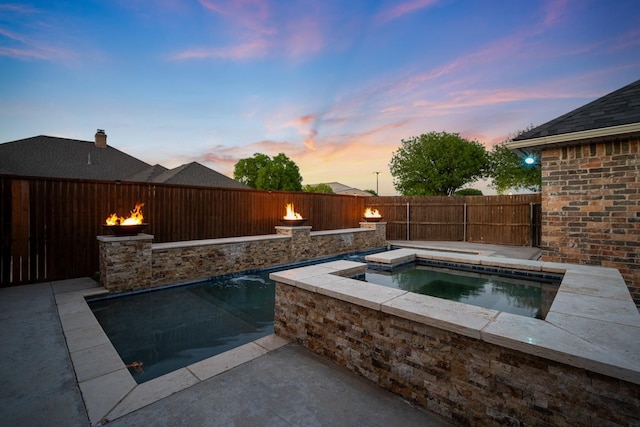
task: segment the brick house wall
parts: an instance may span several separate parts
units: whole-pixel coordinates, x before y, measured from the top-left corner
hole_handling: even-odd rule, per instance
[[[541,154],[542,178],[542,260],[549,261],[593,265],[617,268],[623,276],[636,305],[640,307],[640,139],[636,138],[561,147],[545,147]]]

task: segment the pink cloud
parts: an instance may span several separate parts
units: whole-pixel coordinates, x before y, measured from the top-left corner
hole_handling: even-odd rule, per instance
[[[282,152],[292,159],[300,168],[305,183],[340,181],[350,182],[357,177],[370,177],[371,162],[375,163],[378,170],[385,170],[391,154],[397,147],[401,138],[406,136],[406,121],[398,121],[374,127],[366,128],[359,132],[321,136],[316,130],[299,142],[264,140],[230,147],[217,145],[188,159],[184,158],[180,162],[199,161],[228,176],[232,176],[233,169],[238,160],[249,157],[258,152],[272,156]],[[315,120],[315,115],[306,115],[290,121],[307,126]],[[313,137],[313,148],[308,142]]]
[[[316,138],[318,133],[316,130],[312,129],[313,130],[310,130],[307,136],[303,141],[303,145],[308,149],[314,151],[318,150],[317,149],[316,144]]]
[[[226,32],[227,38],[243,40],[245,42],[231,46],[219,46],[188,48],[169,56],[175,60],[184,60],[210,58],[235,59],[233,60],[259,58],[273,54],[293,59],[305,58],[324,49],[326,45],[324,33],[331,24],[323,18],[326,14],[310,8],[294,8],[284,5],[281,10],[273,11],[271,6],[266,0],[246,0],[242,1],[222,0],[199,0],[200,5],[206,10],[223,19],[215,22],[216,26]],[[315,5],[316,9],[322,7]]]
[[[19,42],[26,42],[27,38],[19,34],[5,29],[0,27],[0,36]]]
[[[229,46],[219,46],[188,48],[168,56],[172,60],[188,60],[213,58],[237,60],[245,60],[263,57],[267,54],[273,43],[272,36],[277,33],[277,28],[270,23],[270,10],[267,2],[262,0],[231,1],[227,0],[216,1],[208,0],[199,0],[200,5],[205,9],[217,15],[223,16],[225,25],[232,38],[244,41],[241,43]]]
[[[309,115],[302,116],[291,121],[286,123],[286,125],[295,127],[307,125],[316,121],[317,119],[318,118],[316,114],[307,114]]]
[[[547,2],[544,7],[544,16],[542,20],[542,24],[547,28],[561,24],[562,21],[566,15],[568,7],[568,0],[553,0]]]
[[[621,50],[638,45],[640,45],[640,29],[633,29],[619,37],[617,41],[611,46],[611,50]]]
[[[232,174],[234,166],[240,159],[245,158],[252,157],[254,153],[263,153],[271,156],[276,155],[281,152],[285,153],[289,156],[295,156],[305,151],[305,149],[299,145],[283,141],[276,141],[264,140],[251,143],[246,145],[230,146],[215,145],[204,152],[190,157],[185,157],[180,160],[182,162],[196,161],[206,163],[213,164],[213,168],[227,175]],[[177,158],[175,156],[172,159],[174,162]]]
[[[215,1],[209,0],[199,0],[199,3],[206,9],[221,15],[224,15],[226,20],[230,21],[232,25],[244,29],[256,34],[270,35],[275,33],[275,28],[268,22],[271,15],[268,2],[263,0],[246,0],[242,1],[226,0]]]
[[[238,60],[251,59],[265,55],[268,44],[266,40],[261,39],[257,39],[246,43],[234,46],[202,48],[195,48],[172,54],[170,59],[181,60],[206,59],[210,58],[231,59]]]
[[[286,27],[286,34],[284,34],[283,43],[285,44],[288,56],[295,58],[307,56],[310,54],[320,51],[324,48],[325,43],[319,21],[311,17],[304,17],[294,20],[288,23]]]
[[[405,2],[383,10],[377,15],[376,20],[381,23],[385,23],[406,15],[433,5],[437,3],[437,0],[412,0],[414,1]]]
[[[34,51],[34,50],[19,49],[13,48],[0,48],[0,56],[11,57],[21,59],[32,59],[47,60],[51,58],[41,52]]]
[[[46,42],[41,41],[25,35],[2,28],[0,28],[0,36],[10,40],[17,46],[13,47],[0,47],[0,56],[6,56],[21,59],[33,59],[53,61],[59,61],[64,59],[68,59],[74,56],[70,50],[53,46]]]
[[[285,123],[282,127],[292,127],[297,129],[298,133],[304,137],[303,144],[307,149],[312,150],[316,150],[315,142],[318,132],[314,127],[319,117],[315,114],[309,114],[294,119]]]
[[[17,13],[22,14],[31,14],[35,12],[36,10],[29,6],[17,4],[0,4],[0,10]]]

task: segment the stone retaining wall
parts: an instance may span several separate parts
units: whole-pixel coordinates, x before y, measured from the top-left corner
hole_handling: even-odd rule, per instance
[[[410,401],[461,425],[560,425],[582,426],[605,425],[639,425],[640,387],[632,383],[441,329],[283,283],[276,282],[275,332],[279,335],[294,340],[320,355],[342,365]]]
[[[202,280],[219,275],[255,269],[382,247],[386,246],[386,222],[372,223],[363,222],[359,228],[311,232],[311,227],[276,227],[276,234],[270,235],[152,244],[153,236],[144,234],[133,236],[98,236],[100,252],[100,283],[110,292],[120,292],[195,280]]]
[[[291,238],[266,238],[261,240],[227,243],[212,241],[204,241],[197,246],[166,248],[157,248],[153,250],[152,272],[153,270],[152,286],[183,282],[196,279],[202,279],[234,272],[256,269],[279,264],[291,257]]]

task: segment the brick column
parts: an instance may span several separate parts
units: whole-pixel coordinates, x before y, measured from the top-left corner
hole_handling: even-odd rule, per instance
[[[307,259],[314,257],[314,252],[311,243],[311,238],[310,234],[312,227],[308,226],[288,227],[290,226],[275,226],[276,234],[283,235],[287,235],[291,236],[291,259],[293,262]]]
[[[375,235],[374,242],[372,242],[373,246],[371,247],[379,247],[386,246],[386,222],[368,222],[364,221],[359,223],[361,228],[367,228],[375,230]]]
[[[137,289],[150,288],[152,281],[152,247],[153,235],[139,233],[134,236],[97,236],[99,245],[100,283],[110,292],[118,292]]]

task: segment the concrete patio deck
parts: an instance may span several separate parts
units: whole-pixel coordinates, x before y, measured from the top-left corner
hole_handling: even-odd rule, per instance
[[[0,289],[0,357],[2,361],[0,365],[0,408],[3,414],[0,425],[50,425],[83,426],[106,422],[119,426],[138,425],[294,425],[317,426],[348,425],[421,425],[442,426],[450,424],[440,417],[410,405],[403,400],[342,368],[316,356],[300,346],[291,343],[265,351],[243,363],[198,380],[176,392],[158,390],[158,400],[148,400],[155,390],[147,390],[143,400],[132,403],[123,398],[116,402],[133,410],[129,412],[122,410],[115,419],[96,415],[95,401],[86,406],[78,381],[78,362],[72,363],[69,346],[69,337],[65,338],[61,301],[65,295],[96,286],[86,278]],[[443,250],[480,252],[489,256],[536,259],[540,251],[535,248],[509,247],[493,245],[479,245],[456,242],[389,242],[395,245],[415,245]],[[89,344],[96,336],[82,332],[75,336]],[[107,401],[111,391],[107,388],[94,391],[95,396],[104,395]],[[133,392],[125,396],[134,400]]]

